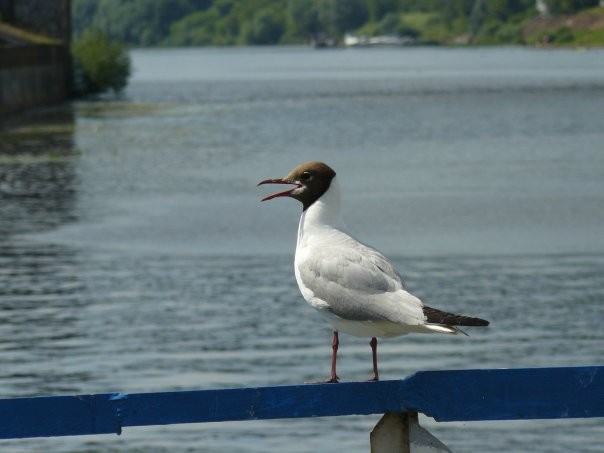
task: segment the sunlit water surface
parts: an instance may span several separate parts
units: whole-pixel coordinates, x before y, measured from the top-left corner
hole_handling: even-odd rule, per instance
[[[344,211],[349,230],[393,259],[412,291],[432,306],[491,319],[489,329],[468,329],[471,337],[411,336],[385,341],[379,346],[382,378],[398,379],[420,370],[581,365],[602,364],[604,277],[604,51],[542,51],[526,49],[378,49],[314,51],[308,48],[268,48],[157,50],[132,51],[135,74],[123,98],[45,109],[6,122],[0,136],[0,386],[1,397],[108,392],[136,392],[291,384],[327,377],[332,331],[299,296],[291,266],[300,207],[292,200],[258,201],[269,189],[254,187],[260,179],[282,176],[302,160],[321,159],[333,165],[344,190]],[[0,442],[2,451],[105,452],[264,452],[368,452],[368,434],[377,416],[127,428],[121,436],[77,437]],[[600,420],[441,423],[422,417],[420,421],[456,452],[600,452],[604,431]],[[341,336],[339,375],[346,380],[361,380],[370,376],[370,350],[366,340]]]

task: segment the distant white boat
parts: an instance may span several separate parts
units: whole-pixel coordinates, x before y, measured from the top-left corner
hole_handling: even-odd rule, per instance
[[[350,47],[379,46],[395,46],[410,45],[415,43],[415,39],[409,36],[385,35],[370,37],[363,35],[346,34],[344,37],[344,42],[345,46]]]
[[[345,46],[349,47],[362,46],[367,46],[369,43],[369,39],[367,36],[363,35],[359,35],[345,34],[344,38],[344,42]]]

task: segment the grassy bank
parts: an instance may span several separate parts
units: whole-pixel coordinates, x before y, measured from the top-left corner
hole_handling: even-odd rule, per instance
[[[445,23],[435,14],[427,13],[405,14],[402,20],[411,27],[417,30],[419,37],[418,42],[426,44],[432,43],[446,45],[464,44],[487,45],[520,45],[562,47],[604,47],[604,7],[596,7],[573,15],[541,16],[528,15],[523,17],[519,16],[504,22],[488,21],[482,24],[471,33],[471,25],[462,21],[455,23]]]
[[[540,17],[526,22],[523,26],[523,37],[526,44],[533,45],[560,46],[589,47],[604,47],[604,6],[583,11],[574,15],[567,15],[551,17]]]

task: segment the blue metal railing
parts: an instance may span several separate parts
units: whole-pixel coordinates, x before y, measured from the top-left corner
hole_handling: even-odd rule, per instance
[[[423,413],[440,421],[506,420],[604,417],[604,366],[444,371],[419,372],[402,380],[357,383],[313,384],[286,386],[126,394],[121,393],[0,399],[0,439],[118,433],[125,427],[227,421],[374,414],[411,411]]]

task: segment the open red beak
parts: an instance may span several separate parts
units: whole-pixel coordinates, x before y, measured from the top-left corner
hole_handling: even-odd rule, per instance
[[[279,197],[290,196],[293,191],[301,187],[301,185],[295,182],[278,178],[276,179],[267,179],[260,182],[256,185],[271,184],[286,184],[293,185],[296,186],[288,190],[270,195],[262,199],[261,201],[266,201],[275,198]]]

